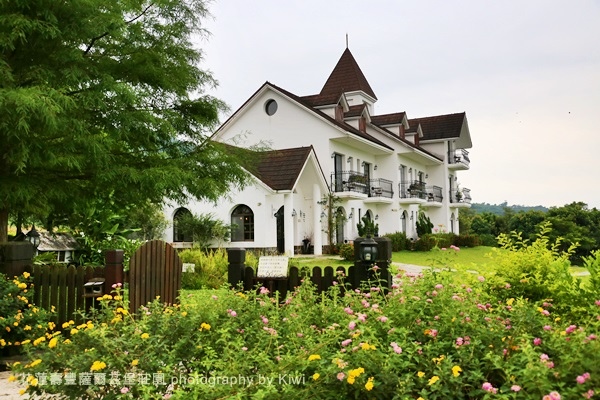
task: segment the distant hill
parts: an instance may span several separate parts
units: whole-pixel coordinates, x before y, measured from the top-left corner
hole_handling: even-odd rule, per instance
[[[471,203],[471,210],[478,214],[485,212],[487,212],[498,215],[504,215],[504,209],[506,208],[510,209],[515,212],[536,210],[538,211],[547,212],[548,208],[540,205],[536,206],[510,205],[505,202],[500,204],[478,203]]]

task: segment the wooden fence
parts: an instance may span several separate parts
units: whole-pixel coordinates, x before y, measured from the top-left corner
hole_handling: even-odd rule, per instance
[[[15,274],[21,274],[26,271],[32,274],[34,288],[33,305],[46,310],[54,310],[55,313],[51,320],[59,326],[70,320],[81,322],[77,311],[86,311],[98,305],[97,297],[112,292],[114,283],[129,283],[129,300],[131,314],[135,313],[139,308],[159,296],[161,301],[168,304],[177,304],[181,283],[182,264],[176,250],[168,243],[158,240],[147,242],[139,248],[130,260],[130,271],[123,272],[123,250],[111,250],[106,253],[106,267],[42,266],[20,265]],[[85,284],[92,281],[98,281],[97,289],[101,292],[92,292],[89,286],[86,290]]]
[[[99,267],[95,268],[90,267],[60,266],[33,266],[33,268],[28,268],[31,272],[33,279],[34,290],[33,304],[45,310],[54,310],[56,314],[50,319],[59,326],[70,320],[75,320],[80,323],[80,317],[74,313],[78,310],[86,310],[96,302],[95,297],[84,297],[85,291],[84,284],[92,279],[103,275],[103,268]]]

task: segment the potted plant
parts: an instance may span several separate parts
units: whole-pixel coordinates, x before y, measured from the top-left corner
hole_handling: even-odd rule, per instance
[[[310,254],[310,247],[312,239],[312,234],[305,234],[305,235],[302,241],[303,245],[302,250],[303,254]]]

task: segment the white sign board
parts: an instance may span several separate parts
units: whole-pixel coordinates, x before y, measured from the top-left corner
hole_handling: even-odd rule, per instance
[[[282,278],[288,276],[288,257],[282,256],[263,256],[259,257],[259,261],[257,275],[258,278]]]
[[[183,263],[182,266],[182,272],[195,272],[195,263]]]

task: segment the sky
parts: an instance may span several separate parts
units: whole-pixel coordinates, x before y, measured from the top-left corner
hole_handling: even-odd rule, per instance
[[[208,5],[212,16],[204,22],[210,36],[197,42],[204,53],[202,68],[210,70],[220,85],[209,92],[227,103],[234,113],[266,80],[300,96],[318,93],[346,47],[346,34],[349,48],[378,98],[375,114],[405,111],[410,118],[466,112],[473,145],[470,151],[470,169],[458,173],[460,186],[471,189],[472,202],[481,203],[559,207],[577,200],[600,209],[600,0],[466,0],[462,1],[392,0],[355,1],[319,0],[217,0]]]

